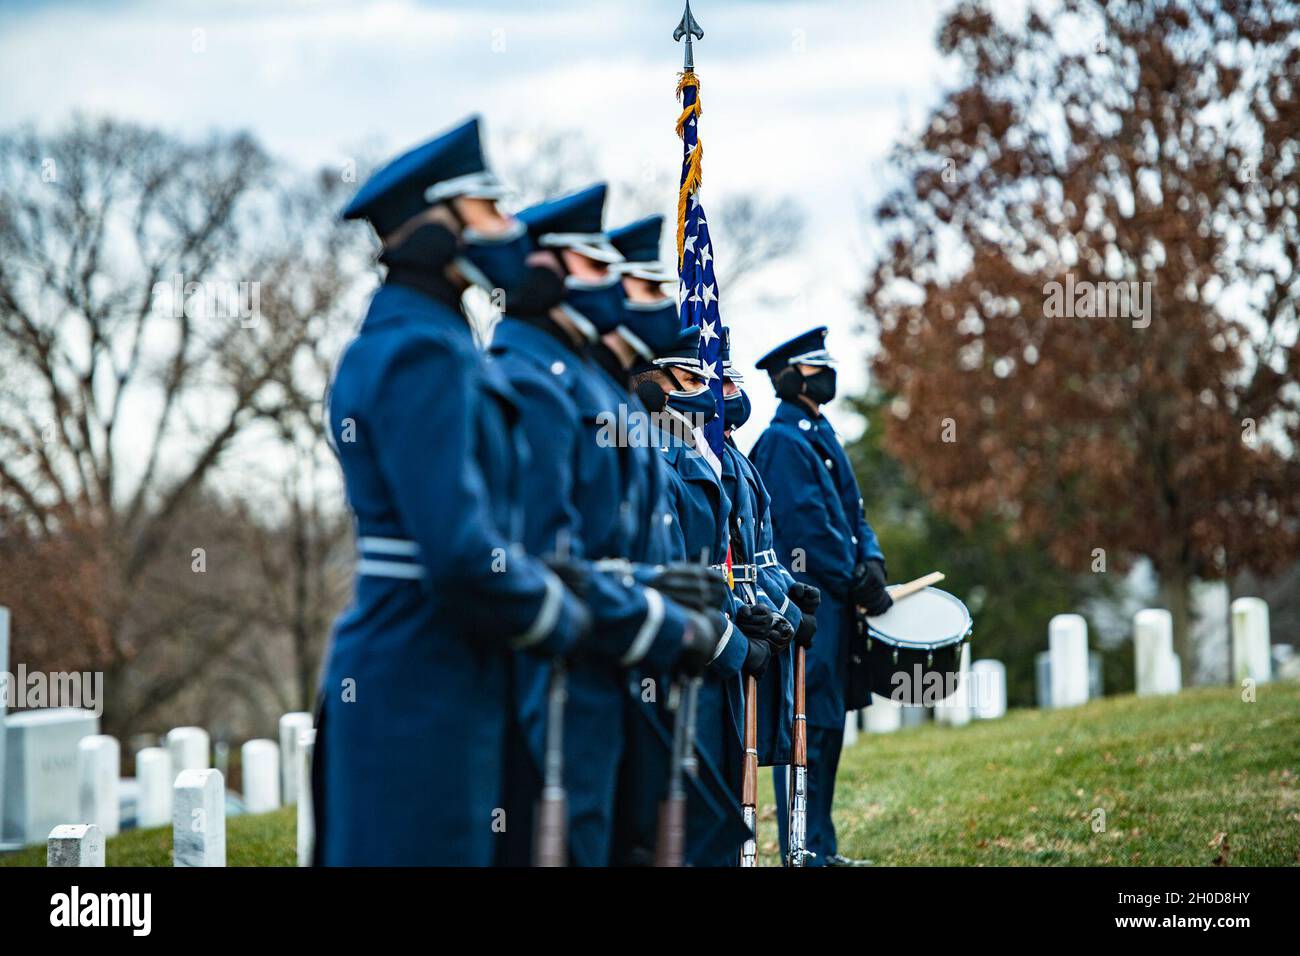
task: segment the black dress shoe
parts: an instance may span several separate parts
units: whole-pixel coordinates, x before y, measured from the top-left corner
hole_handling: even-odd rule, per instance
[[[824,865],[831,866],[865,867],[874,865],[871,860],[850,858],[838,853],[827,856]]]

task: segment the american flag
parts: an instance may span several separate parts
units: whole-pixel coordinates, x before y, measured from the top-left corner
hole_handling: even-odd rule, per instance
[[[683,328],[701,326],[700,359],[718,407],[718,416],[704,428],[704,435],[716,461],[710,463],[720,470],[723,442],[723,378],[721,357],[722,329],[713,260],[713,251],[706,218],[699,196],[702,162],[702,147],[697,133],[700,111],[698,79],[691,70],[683,74],[678,86],[683,108],[678,121],[678,133],[683,142],[683,165],[680,186],[678,216],[679,294],[680,316]]]

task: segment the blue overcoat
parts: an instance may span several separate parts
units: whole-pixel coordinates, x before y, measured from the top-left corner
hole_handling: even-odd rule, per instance
[[[568,800],[570,852],[577,865],[602,866],[610,864],[618,767],[626,745],[622,723],[626,685],[624,669],[640,664],[655,671],[667,669],[680,646],[686,618],[682,610],[642,583],[626,564],[633,553],[644,517],[651,507],[644,479],[627,466],[628,453],[605,424],[627,398],[599,367],[578,352],[557,326],[506,316],[495,329],[491,358],[521,398],[522,428],[532,452],[525,489],[525,548],[536,555],[560,552],[590,569],[586,599],[594,620],[587,652],[568,667],[564,744],[564,776]],[[516,664],[517,720],[526,740],[531,766],[513,768],[511,816],[530,815],[539,791],[544,754],[551,663],[523,653]],[[526,863],[531,841],[523,840],[507,862]]]
[[[778,564],[769,564],[760,559],[772,549],[768,496],[760,478],[747,458],[729,440],[724,444],[723,485],[731,504],[730,515],[733,569],[742,577],[755,577],[753,582],[736,581],[735,590],[743,603],[761,602],[798,628],[802,615],[787,596],[788,581]],[[757,751],[760,765],[786,764],[790,761],[791,727],[793,712],[793,650],[793,646],[774,658],[758,682],[757,707]]]
[[[340,359],[328,398],[328,423],[355,523],[359,556],[353,601],[336,623],[323,672],[315,766],[318,860],[327,865],[486,865],[492,862],[500,821],[506,721],[511,708],[511,647],[565,648],[576,638],[585,612],[554,574],[522,552],[521,483],[527,464],[514,393],[476,349],[468,325],[450,301],[391,282],[377,290],[361,328]]]
[[[818,630],[807,660],[806,684],[808,725],[827,729],[842,728],[845,720],[844,688],[850,637],[857,625],[849,594],[855,564],[869,559],[884,560],[877,538],[864,516],[860,491],[845,451],[829,422],[797,402],[781,401],[771,423],[753,447],[749,456],[769,494],[774,543],[778,558],[796,578],[819,588],[822,596],[817,613]]]

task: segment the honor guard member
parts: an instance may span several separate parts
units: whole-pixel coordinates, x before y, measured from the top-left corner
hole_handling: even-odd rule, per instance
[[[630,560],[645,508],[641,487],[626,480],[620,446],[607,438],[627,397],[589,357],[588,348],[622,320],[623,296],[618,276],[609,272],[609,264],[620,257],[601,230],[606,186],[601,184],[520,212],[530,268],[551,268],[561,295],[551,308],[518,307],[505,295],[505,316],[496,328],[490,352],[494,362],[521,398],[521,427],[533,451],[525,491],[525,546],[531,553],[562,553],[585,578],[584,596],[593,617],[592,632],[580,657],[568,663],[563,721],[563,775],[567,798],[569,847],[574,864],[603,867],[610,864],[618,767],[624,747],[622,726],[627,669],[636,666],[698,674],[711,657],[720,629],[702,611],[709,588],[705,569],[689,566],[651,575],[648,585],[639,583]],[[552,663],[524,652],[516,663],[518,746],[509,767],[506,808],[511,824],[501,862],[526,865],[531,851],[530,827],[525,825],[541,792]],[[684,608],[671,599],[684,589],[697,608]]]
[[[699,326],[683,330],[676,343],[654,362],[654,370],[638,376],[638,392],[653,403],[658,391],[664,413],[660,447],[670,475],[667,502],[678,557],[703,560],[725,570],[729,542],[727,517],[732,504],[724,492],[720,476],[705,456],[697,430],[717,416],[719,409],[707,382],[710,371],[699,362]],[[744,705],[742,673],[761,677],[773,653],[771,641],[781,641],[772,611],[760,604],[744,605],[729,594],[726,606],[718,610],[725,629],[716,656],[707,672],[699,696],[696,738],[702,755],[719,768],[734,800],[738,800],[742,766]],[[734,866],[738,858],[735,851],[699,862],[706,865]],[[688,829],[692,822],[688,807]]]
[[[724,489],[733,503],[730,514],[733,576],[737,595],[744,603],[763,603],[773,611],[776,626],[773,658],[758,684],[757,756],[761,767],[790,762],[794,664],[791,640],[810,646],[817,621],[810,613],[806,622],[798,602],[808,603],[804,590],[816,591],[809,586],[797,583],[777,560],[773,549],[768,493],[751,462],[737,447],[732,433],[748,421],[751,408],[748,397],[742,389],[743,377],[731,362],[730,329],[723,327],[721,357],[724,376],[724,444],[722,464]]]
[[[677,275],[659,256],[663,217],[655,214],[610,232],[610,242],[624,258],[609,267],[620,276],[624,299],[622,321],[615,332],[604,335],[592,354],[621,393],[629,426],[624,450],[630,476],[645,486],[649,508],[640,521],[643,530],[632,558],[652,564],[697,560],[684,552],[665,498],[671,480],[650,412],[632,388],[634,375],[655,370],[654,359],[667,355],[678,344],[682,331],[675,299],[665,291],[665,284],[677,285]],[[649,862],[657,835],[657,810],[666,788],[672,744],[671,718],[662,707],[670,676],[642,666],[634,673],[627,697],[627,746],[620,774],[616,862],[630,864]],[[705,757],[696,776],[686,778],[690,826],[686,847],[687,861],[693,865],[732,857],[748,834],[732,789],[712,761]],[[727,586],[719,574],[708,605],[712,614],[729,601]],[[663,412],[664,394],[651,384],[650,391],[656,413]]]
[[[749,454],[770,493],[775,550],[797,579],[820,589],[820,605],[816,608],[817,638],[808,652],[806,688],[809,779],[807,837],[810,865],[843,865],[855,862],[839,855],[831,813],[846,714],[844,689],[850,640],[857,626],[855,607],[862,606],[871,614],[882,614],[892,602],[887,592],[884,558],[875,534],[863,515],[861,495],[846,454],[820,409],[835,397],[836,377],[833,360],[825,347],[826,327],[820,327],[795,337],[762,357],[757,366],[769,374],[780,403],[772,421]],[[785,806],[777,800],[781,846],[787,846]],[[776,791],[785,793],[786,781],[778,766]]]
[[[494,204],[500,189],[482,158],[477,120],[472,120],[386,164],[363,185],[342,215],[370,222],[383,243],[384,278],[357,333],[340,359],[327,399],[328,426],[354,516],[359,554],[354,599],[336,623],[324,671],[314,769],[318,861],[328,865],[486,865],[491,863],[498,830],[512,653],[525,648],[544,657],[564,653],[585,634],[589,615],[557,575],[518,547],[523,530],[520,491],[526,467],[514,394],[476,348],[458,304],[467,281],[457,266],[467,235],[490,236],[511,228]]]

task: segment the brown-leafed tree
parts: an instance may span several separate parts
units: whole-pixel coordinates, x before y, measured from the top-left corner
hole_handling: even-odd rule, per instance
[[[943,512],[967,525],[986,514],[1006,519],[1023,539],[1043,545],[1066,568],[1119,570],[1141,555],[1152,560],[1172,614],[1186,679],[1194,661],[1187,642],[1190,581],[1252,570],[1267,572],[1295,560],[1300,546],[1300,349],[1297,345],[1300,233],[1300,6],[1278,0],[1066,1],[1035,5],[1008,23],[981,4],[964,4],[945,18],[937,42],[960,68],[960,78],[918,131],[897,146],[892,159],[902,184],[874,210],[883,246],[865,287],[865,311],[879,324],[881,348],[872,365],[877,382],[894,396],[886,442]]]

